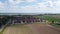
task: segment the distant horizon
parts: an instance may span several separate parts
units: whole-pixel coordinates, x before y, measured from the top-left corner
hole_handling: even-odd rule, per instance
[[[40,15],[41,13],[0,13],[0,15]],[[58,14],[58,13],[44,13],[44,14]],[[59,14],[60,14],[60,13]]]

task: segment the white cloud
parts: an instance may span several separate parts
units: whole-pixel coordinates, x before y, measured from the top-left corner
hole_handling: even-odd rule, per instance
[[[55,1],[53,2],[55,7],[60,7],[60,1]]]
[[[21,7],[21,10],[26,13],[46,13],[43,11],[47,11],[47,8],[42,6],[42,7],[39,5],[40,6],[36,5],[35,6],[31,6]],[[45,5],[44,4],[44,6],[45,6]]]
[[[7,11],[4,9],[6,9],[4,3],[0,2],[0,13],[3,13]]]
[[[48,5],[51,7],[53,7],[53,2],[52,1],[48,1]]]
[[[0,8],[4,8],[4,5],[1,1],[0,4]]]
[[[22,2],[36,2],[36,0],[8,0],[10,4],[18,4]]]
[[[40,13],[46,11],[47,11],[47,6],[45,4],[47,3],[44,2],[40,2],[42,3],[37,3],[36,5],[32,6],[27,6],[23,7],[15,6],[13,5],[11,9],[13,11],[17,12],[18,13],[22,11],[22,12],[29,13]]]
[[[51,0],[44,2],[40,2],[33,6],[27,6],[27,5],[23,7],[20,7],[16,5],[13,5],[11,9],[12,11],[10,12],[15,11],[17,13],[23,13],[21,12],[25,13],[56,13],[60,11],[59,9],[60,9],[60,8],[57,8],[59,5],[60,7],[60,1],[49,1]],[[34,0],[25,0],[23,1],[30,2],[34,2]],[[52,8],[55,6],[53,5],[57,6],[56,8]],[[19,2],[20,4],[20,1],[20,0],[16,2]],[[14,3],[13,1],[12,3]],[[55,12],[55,11],[56,11],[57,12]]]
[[[55,1],[51,0],[45,0],[45,3],[50,7],[60,7],[60,0],[53,0]],[[43,1],[43,3],[44,3],[44,2]]]
[[[22,7],[18,5],[14,5],[17,4],[18,4],[22,2],[35,2],[35,0],[19,0],[13,1],[15,0],[10,0],[8,1],[12,4],[9,9],[5,9],[8,11],[5,12],[8,12],[13,13],[11,12],[16,13],[59,13],[60,9],[60,1],[52,1],[50,0],[42,2],[39,2],[35,5],[29,6],[25,5],[27,6],[22,6]],[[4,8],[4,3],[0,2],[0,7],[3,8]]]
[[[24,0],[7,0],[10,2],[8,3],[14,4],[18,4],[22,2],[24,2]]]
[[[43,2],[39,3],[37,3],[38,8],[39,7],[43,7],[42,8],[46,7],[45,3]]]
[[[36,0],[24,0],[27,2],[36,2]]]
[[[44,1],[46,2],[41,2],[37,3],[38,6],[43,8],[44,7],[53,7],[53,2],[51,1]]]

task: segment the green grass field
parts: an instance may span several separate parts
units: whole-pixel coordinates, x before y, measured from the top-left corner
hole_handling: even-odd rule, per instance
[[[60,25],[52,24],[51,25],[55,27],[60,28]]]
[[[41,16],[34,16],[37,18],[41,18],[45,19],[49,21],[50,22],[46,24],[49,24],[56,27],[60,28],[60,25],[53,24],[52,21],[56,22],[60,22],[60,15],[45,15]]]
[[[53,15],[51,16],[44,16],[42,17],[48,20],[48,21],[52,21],[59,22],[60,24],[60,18],[57,17],[59,16]],[[50,25],[52,25],[52,26],[60,28],[60,25],[55,24],[51,23]],[[56,17],[55,18],[55,16],[56,16]]]

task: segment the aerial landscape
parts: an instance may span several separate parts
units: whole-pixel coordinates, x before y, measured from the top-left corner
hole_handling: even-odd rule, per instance
[[[1,30],[0,28],[0,34],[60,34],[60,18],[58,18],[60,15],[60,14],[40,14],[38,15],[0,15],[0,26]]]
[[[60,0],[0,0],[0,34],[60,34]]]

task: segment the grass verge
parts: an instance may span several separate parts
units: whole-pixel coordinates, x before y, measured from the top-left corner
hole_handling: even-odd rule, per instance
[[[6,28],[6,26],[5,26],[0,33],[0,34],[4,34],[3,33]]]
[[[55,27],[60,28],[60,25],[54,24],[49,24]]]

